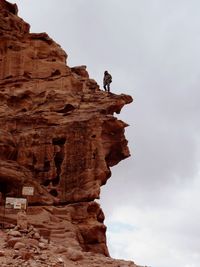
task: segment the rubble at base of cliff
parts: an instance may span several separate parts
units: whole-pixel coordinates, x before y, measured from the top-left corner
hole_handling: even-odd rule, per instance
[[[37,229],[31,225],[26,229],[22,229],[18,226],[13,226],[13,228],[0,230],[0,266],[3,267],[70,267],[81,266],[85,267],[89,266],[94,267],[110,266],[111,267],[137,267],[133,262],[124,261],[120,260],[113,260],[112,258],[106,257],[102,255],[89,252],[85,252],[71,248],[67,248],[61,245],[59,245],[43,237]]]

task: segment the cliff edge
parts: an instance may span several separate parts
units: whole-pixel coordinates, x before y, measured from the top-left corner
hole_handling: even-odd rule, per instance
[[[111,176],[110,168],[130,155],[124,134],[124,130],[127,124],[113,116],[115,112],[119,114],[124,105],[132,102],[132,96],[109,94],[101,90],[96,82],[90,78],[85,66],[79,66],[71,68],[67,65],[67,55],[64,50],[45,33],[29,33],[30,26],[17,16],[18,10],[17,6],[1,0],[0,5],[0,161],[0,185],[1,207],[0,217],[2,228],[14,227],[17,223],[17,214],[22,205],[26,206],[26,216],[29,225],[33,225],[54,247],[61,246],[65,252],[70,249],[82,255],[78,266],[135,266],[134,263],[116,261],[110,258],[106,243],[106,228],[103,223],[104,215],[99,205],[95,200],[99,198],[100,188]],[[77,266],[73,261],[65,266]],[[20,229],[27,234],[28,229]],[[0,237],[6,239],[2,231]],[[97,259],[95,265],[92,258]]]

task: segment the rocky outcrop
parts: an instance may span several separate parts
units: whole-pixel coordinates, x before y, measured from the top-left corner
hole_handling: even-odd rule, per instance
[[[60,46],[56,43],[45,33],[34,34],[29,32],[29,25],[17,16],[18,7],[4,0],[0,2],[0,143],[0,191],[2,196],[1,221],[5,224],[16,223],[16,213],[13,209],[4,211],[5,197],[22,197],[22,186],[34,187],[34,196],[27,196],[28,206],[27,214],[29,222],[42,231],[49,232],[50,238],[56,242],[62,242],[67,247],[71,246],[82,251],[99,253],[108,256],[105,233],[104,216],[100,206],[94,201],[100,197],[100,187],[105,184],[111,173],[110,168],[130,155],[124,133],[124,128],[128,125],[118,119],[113,115],[120,112],[124,105],[132,102],[132,98],[127,95],[121,95],[109,94],[101,90],[96,82],[90,78],[85,66],[81,66],[70,68],[67,64],[67,56]]]

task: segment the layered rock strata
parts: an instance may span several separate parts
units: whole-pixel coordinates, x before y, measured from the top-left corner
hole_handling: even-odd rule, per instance
[[[103,213],[99,205],[95,200],[99,198],[101,186],[105,184],[111,173],[110,168],[130,155],[124,134],[124,130],[127,124],[113,116],[115,112],[119,114],[124,105],[132,102],[132,98],[127,95],[108,94],[100,89],[97,83],[90,78],[85,66],[81,66],[70,68],[67,64],[67,55],[60,46],[56,43],[45,33],[30,33],[30,26],[17,15],[18,11],[17,6],[1,0],[0,5],[0,180],[1,204],[1,224],[14,224],[16,220],[16,212],[12,209],[4,209],[5,201],[7,197],[23,198],[22,191],[24,186],[34,188],[34,195],[26,196],[28,203],[27,215],[29,222],[44,232],[48,232],[48,237],[56,242],[62,242],[65,247],[69,246],[82,251],[99,253],[108,256]]]

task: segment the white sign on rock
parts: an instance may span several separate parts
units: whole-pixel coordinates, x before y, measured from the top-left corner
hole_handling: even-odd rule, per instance
[[[28,186],[23,186],[22,191],[22,195],[27,196],[33,196],[34,194],[34,187]]]
[[[7,197],[6,199],[5,208],[10,209],[21,209],[26,210],[27,204],[27,200],[25,198],[21,198]]]

